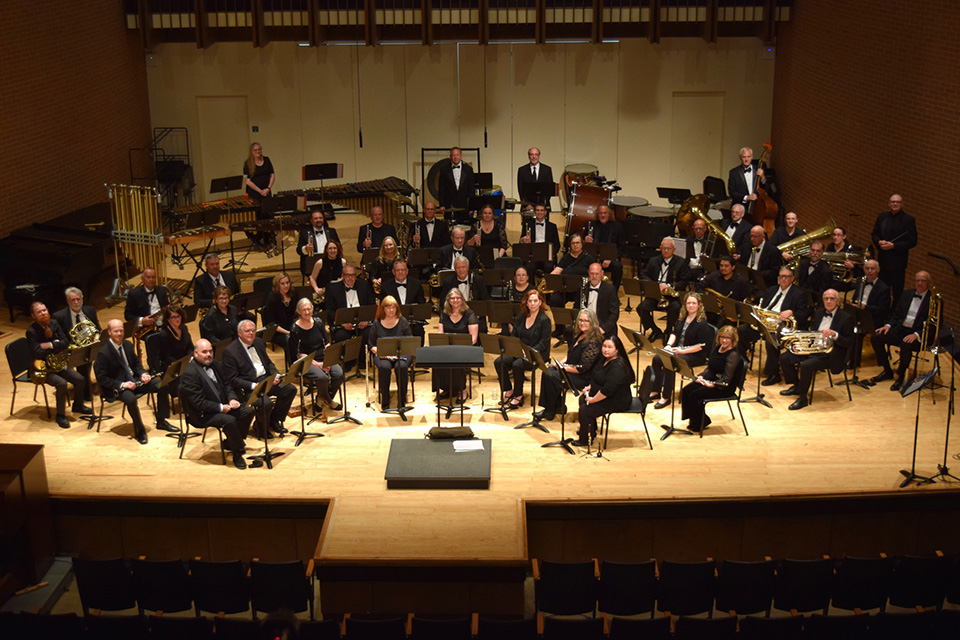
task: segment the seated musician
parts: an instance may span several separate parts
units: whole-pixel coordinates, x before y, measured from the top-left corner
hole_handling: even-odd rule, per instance
[[[822,259],[824,249],[822,243],[818,240],[811,243],[809,250],[809,256],[801,259],[798,268],[797,285],[812,292],[817,300],[829,288],[834,288],[834,278],[833,273],[828,263]]]
[[[565,275],[587,277],[589,266],[596,262],[596,258],[583,250],[583,243],[582,236],[578,233],[573,233],[569,239],[569,249],[551,271],[551,275]],[[557,292],[550,295],[549,306],[563,306],[565,302],[574,301],[577,297],[575,292],[561,293]]]
[[[140,275],[142,286],[132,290],[127,297],[124,313],[125,322],[136,320],[139,327],[157,327],[160,311],[169,304],[168,292],[164,285],[157,286],[157,275],[155,269],[147,266]]]
[[[331,335],[334,342],[340,342],[346,340],[355,335],[361,336],[364,345],[368,343],[370,328],[368,322],[362,322],[356,325],[349,323],[342,325],[335,325],[337,309],[372,305],[376,305],[376,298],[365,280],[358,279],[356,267],[348,262],[343,268],[342,281],[331,283],[327,288],[324,303]],[[360,368],[366,368],[365,358],[360,358]]]
[[[309,276],[309,282],[315,293],[319,295],[324,295],[325,289],[330,283],[341,279],[343,268],[347,261],[343,257],[342,248],[338,241],[329,240],[326,244],[321,258],[317,260]]]
[[[692,382],[684,386],[681,393],[681,418],[689,420],[686,430],[700,432],[702,420],[704,428],[713,422],[705,413],[705,400],[728,395],[733,391],[729,388],[733,383],[741,357],[737,349],[738,339],[737,329],[729,325],[719,329],[716,336],[716,343],[707,361],[707,368]]]
[[[583,289],[575,304],[575,308],[581,308],[582,301],[586,301],[586,308],[592,311],[597,315],[599,322],[599,328],[602,335],[616,335],[620,311],[620,303],[617,290],[612,284],[603,280],[603,270],[600,263],[594,262],[588,266],[588,279],[583,285]]]
[[[392,371],[396,371],[398,387],[397,407],[406,407],[406,394],[408,382],[408,372],[412,360],[412,356],[405,356],[379,355],[377,343],[380,338],[388,338],[408,336],[412,336],[409,323],[401,314],[397,300],[391,296],[386,296],[381,303],[370,333],[370,350],[373,355],[373,361],[378,371],[378,386],[380,393],[381,412],[390,407],[390,380]]]
[[[421,304],[426,302],[422,284],[419,279],[410,276],[406,260],[399,259],[393,263],[392,278],[384,280],[381,288],[382,300],[389,296],[396,299],[400,305],[408,305]],[[421,344],[423,343],[424,331],[424,325],[410,321],[412,334],[421,338]]]
[[[864,253],[862,249],[853,245],[848,242],[845,229],[841,227],[835,227],[832,232],[832,238],[833,242],[825,247],[826,252],[842,254],[856,253],[860,254]],[[864,269],[847,258],[844,262],[844,268],[851,273],[852,279],[850,283],[840,281],[836,282],[836,287],[840,292],[852,290],[855,286],[855,280],[864,276]]]
[[[750,295],[750,282],[735,270],[733,257],[724,255],[719,258],[718,265],[718,270],[707,274],[697,285],[697,290],[701,293],[711,290],[724,296],[742,302]]]
[[[314,317],[314,307],[310,300],[303,298],[298,301],[296,310],[298,318],[292,326],[287,351],[287,359],[290,363],[316,351],[310,367],[304,371],[303,378],[314,384],[322,403],[334,410],[340,410],[341,404],[334,399],[345,378],[342,368],[338,363],[326,369],[323,362],[325,349],[330,343],[322,322],[317,321]]]
[[[239,319],[237,308],[230,303],[230,290],[224,286],[217,286],[212,295],[215,303],[200,322],[199,328],[202,337],[214,344],[224,339],[233,338],[236,334]]]
[[[260,143],[255,142],[250,145],[249,155],[243,166],[242,173],[244,180],[247,197],[254,203],[260,205],[263,199],[272,194],[272,188],[275,181],[275,172],[269,157],[263,155]],[[276,246],[276,233],[268,232],[253,233],[247,232],[248,238],[259,248],[263,250],[270,250]],[[263,213],[262,207],[257,207],[256,220],[268,219],[268,215]]]
[[[776,313],[780,323],[786,323],[790,317],[794,317],[798,328],[803,327],[809,315],[808,294],[794,285],[794,274],[788,267],[781,267],[778,277],[779,284],[768,288],[760,300],[759,308]],[[779,366],[779,350],[767,342],[766,347],[766,359],[763,372],[765,378],[761,384],[768,386],[780,383]],[[741,324],[738,328],[738,337],[739,351],[745,357],[754,344],[761,336],[757,330],[747,324]]]
[[[368,280],[376,291],[382,287],[384,277],[388,278],[392,276],[392,269],[395,262],[402,257],[395,240],[391,237],[386,237],[380,247],[378,257],[373,261],[365,266],[368,276]]]
[[[506,255],[510,245],[507,238],[505,225],[502,220],[495,219],[493,206],[484,205],[480,212],[478,219],[473,225],[467,243],[473,247],[492,247],[496,250],[495,257],[502,257]],[[493,265],[485,265],[492,268]]]
[[[877,260],[867,259],[863,265],[864,274],[863,278],[855,282],[855,286],[852,304],[869,311],[874,329],[884,326],[887,322],[890,313],[891,301],[890,287],[879,277],[880,268]],[[861,353],[857,352],[854,356],[854,362],[857,367],[860,363]],[[874,346],[875,350],[882,347]]]
[[[448,291],[455,288],[459,290],[465,301],[469,303],[474,300],[486,300],[490,298],[489,292],[484,282],[482,275],[472,270],[466,257],[458,257],[454,264],[454,274],[445,277],[441,284],[440,299],[445,299]],[[486,318],[479,318],[481,333],[487,333],[487,325]]]
[[[635,380],[635,375],[624,348],[617,336],[604,337],[601,347],[601,358],[591,371],[590,382],[584,389],[580,398],[578,439],[572,443],[576,446],[587,446],[595,439],[597,432],[597,419],[605,414],[623,412],[630,408],[632,401],[631,385]]]
[[[530,275],[526,267],[520,266],[515,271],[513,282],[509,290],[508,300],[516,302],[521,301],[527,290],[533,286],[530,279]]]
[[[552,260],[545,262],[535,262],[527,265],[528,270],[531,274],[542,273],[549,273],[553,268],[560,249],[560,239],[556,224],[547,220],[547,207],[543,204],[537,204],[534,208],[534,218],[523,217],[522,235],[520,239],[520,243],[549,243],[552,248]]]
[[[870,380],[875,383],[894,378],[885,345],[898,346],[900,352],[896,378],[890,389],[898,392],[903,384],[905,374],[916,353],[920,350],[924,324],[928,317],[930,301],[930,274],[925,271],[917,271],[915,278],[915,290],[905,290],[900,297],[890,318],[884,325],[876,328],[871,338],[882,372]]]
[[[67,307],[56,312],[52,316],[58,323],[68,337],[74,326],[86,321],[92,324],[98,338],[102,331],[95,308],[84,304],[84,297],[82,291],[75,287],[70,287],[65,290],[65,296]],[[91,364],[83,364],[76,368],[77,372],[89,381],[91,368]],[[84,401],[91,401],[90,386],[87,384]]]
[[[263,315],[265,324],[274,323],[276,328],[272,342],[286,349],[291,327],[296,318],[295,300],[293,298],[292,284],[289,276],[286,272],[282,272],[273,277],[272,289],[265,299],[263,308],[265,312]]]
[[[723,226],[724,231],[733,241],[735,247],[740,247],[744,242],[748,240],[751,225],[749,221],[744,219],[745,215],[745,207],[741,204],[735,204],[731,207],[730,218]]]
[[[412,240],[416,248],[440,248],[451,243],[450,232],[447,222],[436,217],[436,205],[430,201],[423,203],[423,218],[417,221]]]
[[[194,284],[194,299],[198,307],[203,308],[213,306],[214,296],[214,290],[219,286],[226,286],[231,297],[240,293],[240,286],[234,273],[230,271],[221,271],[219,254],[211,253],[204,256],[204,266],[207,272],[197,275]]]
[[[329,241],[340,242],[337,230],[326,224],[323,210],[314,210],[311,214],[311,227],[300,230],[296,248],[296,252],[300,257],[300,271],[305,276],[309,275],[310,271],[308,264],[309,257],[317,254],[326,255],[326,249]]]
[[[178,305],[173,304],[165,307],[162,317],[162,328],[155,339],[157,346],[157,362],[147,362],[157,373],[157,377],[161,379],[171,364],[180,360],[193,351],[194,345],[189,331],[184,321],[184,313],[182,308]],[[158,410],[164,404],[169,407],[170,399],[179,393],[179,376],[172,383],[159,389],[157,399]],[[169,411],[157,411],[158,427],[168,431],[180,431],[176,427],[172,427],[166,420],[169,416]]]
[[[708,247],[706,230],[707,230],[706,222],[698,218],[693,222],[691,234],[686,238],[686,254],[690,268],[695,280],[698,280],[704,276],[704,270],[701,263],[701,257],[713,257],[717,248],[715,242],[713,246]]]
[[[267,396],[273,400],[262,398],[255,404],[254,411],[258,431],[264,438],[268,437],[267,429],[279,435],[287,432],[283,425],[297,393],[297,388],[293,385],[278,386],[282,377],[267,353],[264,341],[256,336],[256,327],[252,321],[244,320],[238,324],[237,338],[223,352],[222,361],[224,370],[240,401],[245,402],[256,385],[267,378],[273,378]],[[270,416],[268,425],[261,424],[264,411]],[[265,400],[274,406],[265,410],[263,404]]]
[[[767,286],[773,286],[776,282],[777,271],[782,263],[781,255],[776,246],[773,242],[766,240],[766,235],[762,226],[756,225],[750,229],[748,241],[738,248],[739,254],[735,257],[739,262],[756,271],[760,272]]]
[[[220,429],[232,454],[235,467],[244,470],[247,465],[242,455],[246,452],[245,441],[253,416],[253,410],[240,404],[233,388],[227,382],[227,376],[220,362],[214,360],[212,346],[209,341],[202,339],[195,344],[192,360],[188,363],[180,377],[180,399],[189,422],[200,429],[210,425]]]
[[[796,354],[789,350],[779,357],[785,383],[791,386],[779,393],[783,396],[799,396],[788,408],[795,411],[808,405],[807,397],[814,371],[829,369],[834,375],[842,372],[846,362],[847,349],[852,345],[854,338],[854,318],[839,307],[839,293],[834,289],[828,289],[822,293],[823,306],[814,313],[810,331],[819,332],[824,338],[833,339],[833,349],[828,353]]]
[[[514,319],[512,336],[519,337],[522,343],[538,351],[544,360],[548,360],[550,354],[551,322],[545,310],[545,301],[542,293],[532,288],[527,293],[521,303],[521,313]],[[535,365],[524,358],[517,358],[510,356],[499,356],[495,361],[495,367],[499,377],[500,387],[503,394],[502,403],[514,409],[523,405],[523,389],[525,372],[534,370]],[[511,373],[513,379],[511,384]]]
[[[471,338],[471,344],[476,345],[478,341],[480,330],[477,316],[469,307],[458,288],[452,288],[447,291],[440,317],[438,333],[456,333],[469,334]],[[466,383],[466,374],[464,368],[448,368],[444,369],[434,368],[432,378],[432,389],[438,393],[438,399],[454,397],[462,404],[467,398]]]
[[[358,252],[362,255],[364,250],[370,248],[379,248],[386,237],[397,238],[397,233],[395,227],[384,222],[384,213],[380,206],[376,205],[371,208],[370,214],[371,222],[360,226],[358,234],[358,239],[356,247]]]
[[[35,360],[45,360],[50,356],[68,349],[69,339],[57,321],[52,319],[44,303],[37,301],[31,304],[31,315],[33,322],[27,330],[26,337],[32,355]],[[67,429],[70,425],[65,415],[68,383],[74,386],[73,414],[89,415],[93,413],[92,409],[84,405],[83,400],[89,382],[74,369],[68,367],[53,372],[48,365],[46,373],[45,383],[54,387],[57,406],[56,422],[59,427]],[[31,375],[37,375],[33,371]]]
[[[677,322],[666,344],[678,358],[684,360],[692,367],[706,364],[707,348],[714,340],[714,330],[707,321],[700,294],[689,292],[681,296],[686,316]],[[675,372],[665,368],[660,357],[653,357],[651,365],[653,372],[653,383],[650,400],[659,399],[655,405],[656,410],[671,405],[673,392],[675,385]]]
[[[588,384],[592,368],[599,360],[601,343],[603,338],[596,313],[589,309],[582,309],[578,315],[575,333],[568,342],[568,348],[566,358],[560,362],[577,392]],[[557,413],[566,414],[566,409],[563,403],[561,375],[556,363],[548,366],[548,372],[541,375],[540,406],[544,408],[533,415],[536,421],[554,420]]]
[[[667,296],[665,292],[671,288],[678,293],[686,289],[693,277],[686,261],[674,255],[675,245],[672,238],[664,237],[660,246],[660,255],[649,260],[640,279],[659,283],[659,289],[666,300],[667,328],[673,327],[679,318],[681,306],[676,294]],[[664,339],[664,333],[656,325],[653,318],[653,311],[658,308],[660,301],[647,297],[637,306],[643,329],[651,331],[651,340]]]
[[[130,342],[123,339],[124,331],[123,322],[118,319],[109,320],[107,332],[110,339],[100,350],[94,363],[94,371],[101,394],[106,398],[116,399],[123,403],[134,425],[134,439],[144,446],[148,442],[144,424],[138,406],[138,398],[149,393],[156,393],[159,389],[159,380],[153,378],[145,371]],[[169,416],[169,394],[157,395],[157,402],[155,414],[157,428],[173,432],[180,431],[164,420]]]
[[[479,265],[478,253],[474,247],[466,245],[466,235],[464,229],[460,227],[455,227],[451,233],[451,244],[445,246],[440,248],[436,268],[439,270],[455,269],[454,260],[459,257],[463,257],[468,260],[470,269],[477,269]]]
[[[587,235],[584,240],[587,244],[596,243],[614,243],[617,247],[616,260],[603,259],[601,263],[603,270],[609,273],[615,290],[619,290],[623,274],[623,268],[621,260],[625,243],[625,238],[622,225],[612,217],[608,204],[602,204],[597,207],[597,221],[592,224]]]
[[[787,212],[784,216],[784,226],[777,227],[774,231],[770,238],[770,242],[777,247],[785,243],[795,239],[803,235],[806,232],[798,226],[798,215],[794,212]],[[790,252],[784,251],[781,255],[783,262],[789,262],[794,256]]]

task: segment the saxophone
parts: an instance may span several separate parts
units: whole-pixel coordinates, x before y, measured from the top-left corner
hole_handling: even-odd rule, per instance
[[[832,352],[834,345],[834,338],[826,337],[819,331],[798,331],[791,329],[784,329],[780,334],[780,345],[796,355],[826,354]]]

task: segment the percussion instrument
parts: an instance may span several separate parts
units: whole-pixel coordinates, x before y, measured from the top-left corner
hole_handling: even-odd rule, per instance
[[[610,200],[610,206],[616,220],[622,222],[627,216],[629,209],[636,207],[640,207],[649,205],[649,201],[645,198],[635,196],[615,195]]]
[[[628,212],[629,216],[625,224],[629,222],[633,228],[633,237],[628,239],[631,245],[639,241],[641,246],[655,249],[659,247],[663,237],[673,236],[675,215],[674,210],[668,207],[648,206],[632,207]]]
[[[567,203],[571,202],[573,188],[575,184],[584,185],[597,185],[596,177],[598,174],[598,167],[591,164],[572,164],[566,166],[563,174],[561,180],[562,189],[560,191],[561,203],[565,208]]]
[[[174,246],[178,246],[201,240],[205,240],[227,236],[230,234],[230,230],[220,226],[214,226],[201,229],[193,230],[186,232],[180,232],[165,237],[166,244]]]
[[[581,231],[589,222],[597,220],[596,208],[603,204],[609,204],[609,192],[600,186],[582,185],[576,185],[571,192],[571,198],[566,231],[567,236]]]

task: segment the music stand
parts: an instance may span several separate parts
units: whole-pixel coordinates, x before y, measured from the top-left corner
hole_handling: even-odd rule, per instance
[[[695,380],[696,376],[686,361],[675,356],[672,352],[665,349],[656,348],[656,352],[663,365],[665,370],[670,370],[675,373],[673,397],[677,397],[676,386],[676,380],[678,376],[681,380],[681,388],[680,392],[682,395],[683,379]],[[671,410],[670,425],[661,424],[661,426],[666,432],[661,436],[661,442],[674,433],[683,433],[689,435],[694,435],[690,430],[676,427],[674,422],[676,402],[671,401]]]
[[[862,355],[862,350],[864,337],[874,331],[874,325],[872,313],[868,309],[862,308],[855,304],[843,304],[843,309],[854,317],[855,324],[854,331],[855,335],[854,356],[853,360],[854,364],[853,376],[851,382],[867,390],[872,386],[866,381],[861,381],[858,377],[858,371]]]
[[[431,247],[427,248],[411,248],[408,252],[408,259],[411,269],[418,269],[421,276],[428,268],[432,268],[439,256],[439,249]]]
[[[546,288],[556,293],[561,293],[565,294],[572,293],[579,293],[584,279],[582,276],[578,276],[562,274],[545,274]]]
[[[416,350],[416,358],[425,368],[450,369],[451,381],[453,369],[462,368],[467,369],[473,366],[483,366],[484,350],[477,346],[470,345],[440,344],[432,345],[428,347],[421,347]],[[437,401],[437,415],[438,427],[442,426],[440,415],[441,407],[447,410],[446,417],[448,420],[454,409],[459,408],[460,412],[460,426],[464,427],[464,406],[443,405]],[[465,336],[469,343],[470,336],[466,334],[431,334],[431,341],[436,336]]]
[[[302,168],[302,177],[303,181],[307,181],[320,180],[320,200],[324,202],[324,185],[323,180],[328,179],[338,179],[343,178],[343,163],[319,163],[321,164],[304,165]],[[323,208],[325,220],[331,220],[336,218],[331,209]]]
[[[354,326],[354,337],[359,337],[359,329],[358,325],[362,322],[372,323],[376,318],[377,305],[367,305],[355,307],[342,307],[337,309],[335,316],[334,325],[339,326],[350,324]],[[358,370],[350,376],[345,378],[344,382],[360,376],[359,366]],[[356,355],[359,356],[359,349]],[[352,361],[348,359],[347,362]]]
[[[610,242],[583,243],[583,251],[588,254],[596,257],[598,263],[607,260],[616,261],[618,248],[616,243]]]
[[[299,358],[289,366],[281,384],[298,384],[300,401],[301,433],[305,431],[305,420],[304,415],[305,411],[304,398],[304,394],[303,373],[305,369],[312,365],[312,362],[316,356],[316,351]]]
[[[741,320],[746,322],[759,333],[765,342],[775,348],[779,348],[778,340],[775,338],[756,314],[751,306],[744,303],[737,302],[737,307],[740,312]],[[760,359],[758,362],[758,370],[757,391],[756,396],[739,400],[740,403],[755,402],[772,409],[772,405],[764,399],[764,395],[761,391],[762,365],[763,350],[761,350]]]
[[[183,369],[189,362],[192,358],[192,354],[187,354],[182,358],[170,364],[160,380],[158,389],[162,389],[170,385],[180,377]],[[182,458],[184,445],[189,438],[200,435],[200,432],[190,433],[184,429],[182,411],[178,411],[178,418],[180,431],[176,434],[172,433],[166,433],[167,437],[177,438],[177,447],[181,449],[180,457]],[[171,406],[175,400],[171,397]]]
[[[420,338],[416,336],[403,336],[401,337],[381,338],[377,340],[377,356],[381,358],[394,357],[398,359],[403,356],[408,356],[415,357],[417,352],[421,347]],[[414,407],[406,405],[406,397],[399,399],[402,404],[395,409],[380,409],[385,413],[397,413],[403,421],[408,421],[404,412],[410,410]]]
[[[708,274],[718,270],[719,268],[719,259],[714,257],[706,256],[701,256],[700,262],[705,274]]]
[[[521,424],[514,427],[514,429],[521,429],[530,426],[536,427],[545,433],[549,433],[549,429],[542,425],[536,415],[536,373],[538,368],[542,373],[547,373],[547,366],[542,357],[535,349],[523,344],[523,351],[527,360],[533,363],[535,367],[531,375],[531,414],[532,420]]]
[[[492,269],[495,261],[499,255],[499,248],[491,246],[476,246],[479,263],[485,268],[484,272],[484,276],[486,276],[486,269]]]
[[[344,341],[332,344],[326,348],[324,355],[324,368],[332,368],[333,365],[338,364],[344,369],[346,362],[359,359],[362,346],[362,340],[358,335]],[[328,421],[328,424],[333,424],[338,422],[347,421],[357,425],[362,425],[362,422],[351,415],[347,405],[347,396],[345,392],[346,379],[339,389],[343,414]]]
[[[549,209],[550,199],[558,194],[557,183],[550,181],[538,181],[534,182],[525,182],[519,185],[519,192],[520,198],[524,203],[543,204]]]
[[[535,262],[546,263],[553,263],[553,246],[550,242],[532,243],[521,243],[519,242],[512,245],[513,257],[517,257],[525,263]]]
[[[630,329],[620,324],[620,328],[634,345],[628,354],[636,352],[636,371],[640,372],[640,355],[642,351],[646,355],[653,355],[657,349],[641,331]],[[636,385],[639,393],[640,384],[638,378]]]
[[[934,380],[939,371],[939,367],[935,366],[930,372],[918,376],[908,384],[904,384],[900,396],[905,397],[915,392],[917,393],[917,403],[913,444],[912,464],[910,470],[900,470],[899,473],[904,476],[904,480],[900,483],[900,488],[905,488],[910,482],[916,482],[921,485],[935,482],[933,477],[920,476],[916,472],[916,458],[918,441],[920,410],[921,390]]]
[[[264,343],[269,344],[272,340],[277,330],[277,326],[275,322],[271,322],[271,323],[264,327],[256,331],[256,337],[257,337],[264,341]]]
[[[501,287],[499,299],[506,300],[509,298],[509,291],[508,287],[513,285],[514,270],[507,268],[484,268],[483,277],[485,285],[491,287],[491,291],[495,287]]]
[[[564,408],[566,408],[566,396],[568,390],[573,394],[574,398],[578,399],[581,394],[570,379],[569,375],[556,359],[554,363],[559,370]],[[565,429],[566,409],[561,415],[561,433],[560,440],[541,445],[542,448],[554,446],[562,446],[570,455],[576,455],[571,444],[575,439],[565,437]]]
[[[264,296],[264,293],[254,292],[239,294],[233,297],[230,302],[235,306],[239,314],[247,313],[250,308],[257,309],[261,307]]]
[[[268,422],[269,418],[268,410],[272,405],[267,399],[267,395],[273,385],[274,377],[267,377],[255,385],[255,386],[250,392],[245,405],[255,411],[257,410],[256,403],[260,401],[261,422],[262,434],[264,445],[264,453],[248,457],[249,460],[258,461],[262,460],[262,462],[253,466],[258,466],[265,464],[268,469],[273,469],[272,459],[284,455],[284,452],[270,452],[268,443],[269,435],[269,426]]]
[[[658,197],[668,200],[669,203],[673,205],[680,205],[693,195],[689,189],[681,188],[677,188],[657,187],[657,191]]]
[[[472,342],[472,338],[469,334],[455,333],[433,333],[428,335],[429,346],[474,346]],[[462,402],[458,405],[454,405],[452,396],[450,396],[450,402],[447,404],[440,403],[437,397],[438,415],[439,421],[439,410],[442,408],[446,410],[446,419],[449,419],[454,410],[464,411],[464,406]],[[446,368],[449,372],[449,387],[452,387],[453,371],[456,367],[451,366],[437,367],[435,364],[434,368]],[[469,395],[472,399],[472,377],[468,374],[469,384]],[[468,369],[468,373],[472,375],[473,371]],[[482,362],[478,366],[482,366]],[[453,390],[451,388],[448,393]]]
[[[578,308],[572,308],[549,306],[552,313],[555,327],[568,326],[576,326],[577,319],[582,309]],[[566,336],[562,334],[554,346],[562,345],[566,340]]]
[[[97,352],[103,343],[95,343],[97,344],[86,347],[72,350],[68,359],[67,368],[72,368],[76,370],[77,367],[91,364],[93,357],[91,354],[94,346],[98,347]],[[92,428],[98,418],[92,413],[88,415],[81,415],[80,419],[89,421],[88,429]],[[87,384],[90,384],[89,379]]]
[[[634,311],[630,304],[630,296],[634,296],[638,298],[643,298],[643,290],[640,284],[640,280],[636,278],[626,278],[621,282],[627,302],[627,303],[624,309],[627,313]]]
[[[481,334],[480,337],[484,353],[502,357],[509,356],[517,358],[523,358],[523,345],[518,337],[486,334]],[[501,398],[498,402],[498,407],[484,408],[483,412],[499,413],[505,421],[508,420],[507,411],[507,405]],[[498,372],[498,384],[499,380],[500,371]]]
[[[750,283],[752,291],[766,291],[767,285],[762,273],[743,264],[737,263],[734,267],[736,273],[738,273],[746,278]]]
[[[364,268],[369,264],[375,262],[379,254],[380,249],[377,247],[372,247],[363,249],[361,257],[361,264]]]
[[[242,189],[244,182],[244,175],[236,175],[234,176],[224,177],[211,180],[210,187],[208,191],[209,194],[224,193],[229,194],[230,191],[234,191]]]

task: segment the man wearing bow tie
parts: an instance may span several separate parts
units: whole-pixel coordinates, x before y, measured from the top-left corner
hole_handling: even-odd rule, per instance
[[[854,292],[852,304],[866,310],[870,313],[873,328],[881,327],[885,325],[890,314],[891,296],[889,287],[883,280],[879,279],[879,263],[875,260],[869,259],[864,262],[863,269],[864,275],[862,279],[854,282]],[[854,364],[859,368],[861,360],[862,342],[861,340],[861,349],[854,354]],[[875,347],[875,350],[881,347]]]
[[[252,409],[240,403],[233,388],[227,382],[227,376],[222,365],[213,359],[213,347],[209,341],[202,339],[196,342],[192,359],[186,366],[180,377],[179,396],[190,423],[199,428],[210,426],[220,429],[233,455],[234,464],[239,470],[247,467],[243,456],[246,451],[245,440],[254,415]]]
[[[601,264],[596,262],[588,266],[588,280],[585,291],[586,307],[597,314],[601,332],[606,336],[617,335],[617,326],[620,310],[620,302],[615,288],[611,283],[603,281],[603,269]],[[579,297],[576,301],[576,308],[585,308],[580,305],[584,297]]]
[[[124,312],[124,317],[127,322],[136,320],[138,326],[147,327],[155,327],[157,322],[153,316],[169,304],[168,294],[165,286],[157,286],[157,277],[155,269],[147,266],[141,274],[141,280],[142,286],[133,290],[128,295]]]
[[[781,256],[775,244],[766,239],[766,235],[763,226],[756,225],[750,229],[748,241],[739,247],[739,262],[752,269],[760,272],[767,287],[772,286],[776,283],[778,269],[781,264]]]
[[[417,221],[412,239],[416,248],[440,248],[450,244],[450,232],[446,221],[438,219],[436,215],[436,205],[432,202],[428,201],[423,204],[423,218]]]
[[[597,220],[589,230],[591,234],[584,238],[585,243],[614,243],[617,247],[616,260],[601,260],[603,270],[610,273],[612,283],[615,289],[619,289],[622,279],[623,269],[621,261],[625,244],[625,240],[622,225],[612,217],[608,204],[600,204],[597,208]]]
[[[463,209],[464,211],[456,213],[453,219],[463,219],[467,217],[467,209],[469,202],[469,198],[475,194],[475,178],[473,169],[462,160],[462,153],[460,147],[453,147],[450,152],[450,164],[441,168],[438,185],[438,200],[442,209],[451,208]]]
[[[463,228],[457,227],[451,233],[451,243],[445,246],[440,249],[437,264],[437,270],[445,270],[454,268],[454,260],[459,257],[463,257],[467,259],[471,269],[475,269],[479,267],[479,262],[477,250],[474,247],[466,245],[466,236]]]
[[[887,323],[875,330],[871,339],[882,372],[870,380],[874,383],[894,378],[886,351],[883,344],[900,347],[899,362],[895,380],[890,389],[898,392],[902,386],[905,373],[911,362],[915,353],[919,351],[923,328],[928,316],[930,300],[930,274],[925,271],[918,271],[915,277],[915,289],[904,291],[896,305],[896,309]]]
[[[65,290],[65,296],[67,307],[56,312],[52,316],[69,337],[71,329],[76,325],[85,320],[91,322],[94,326],[98,335],[102,330],[98,320],[96,310],[93,306],[83,305],[84,299],[82,291],[75,287],[70,287]],[[90,363],[77,366],[76,371],[88,381],[91,368]],[[84,401],[91,401],[89,382],[86,387]]]
[[[745,206],[756,199],[755,188],[758,178],[761,184],[765,184],[766,180],[763,169],[759,167],[759,161],[754,161],[752,148],[745,147],[740,150],[740,165],[730,170],[727,189],[733,204],[741,204]]]
[[[751,225],[745,218],[745,207],[741,204],[734,204],[731,208],[731,217],[724,228],[725,233],[733,240],[735,247],[740,247],[749,237]],[[739,255],[733,255],[735,260],[739,259]]]
[[[323,210],[314,210],[311,215],[311,227],[300,230],[296,250],[300,258],[300,270],[305,276],[309,276],[312,269],[312,263],[308,265],[309,257],[322,255],[329,240],[339,242],[339,237],[337,231],[326,224]]]
[[[672,287],[678,294],[686,289],[693,277],[686,260],[674,255],[675,251],[674,241],[669,237],[664,237],[660,246],[660,255],[649,260],[639,279],[657,282],[662,294],[668,287]],[[653,311],[658,308],[659,300],[648,296],[637,306],[637,311],[640,316],[643,329],[651,331],[651,340],[664,339],[664,333],[656,325],[653,316]],[[680,314],[681,304],[678,297],[664,296],[668,302],[666,307],[667,317],[666,326],[669,332],[671,327],[675,326]]]
[[[230,291],[231,297],[240,293],[240,286],[234,273],[230,271],[221,271],[219,254],[211,253],[204,256],[204,264],[206,272],[198,275],[195,280],[194,287],[194,299],[198,307],[207,308],[213,306],[213,291],[218,286],[226,286]]]
[[[459,289],[464,301],[469,302],[475,300],[486,300],[491,298],[481,275],[475,271],[471,272],[471,267],[466,258],[459,258],[455,261],[454,268],[455,273],[445,278],[441,284],[441,289],[438,299],[444,301],[449,290],[455,287]],[[479,317],[479,330],[482,334],[487,332],[486,317]]]
[[[528,163],[519,167],[517,175],[518,197],[525,199],[525,190],[530,190],[532,183],[540,183],[541,196],[532,200],[547,205],[556,188],[553,184],[553,177],[551,167],[540,162],[540,149],[532,146],[528,151]]]
[[[341,281],[331,283],[327,288],[324,302],[331,336],[334,342],[339,342],[350,338],[358,332],[366,345],[370,329],[368,322],[362,322],[357,325],[349,324],[339,325],[335,324],[336,313],[338,309],[372,305],[376,305],[376,299],[366,281],[358,278],[356,267],[348,262],[343,268]],[[365,366],[362,358],[361,363]]]
[[[381,289],[381,300],[389,295],[397,300],[400,305],[406,305],[421,304],[426,302],[421,281],[409,275],[409,270],[407,262],[403,260],[397,260],[394,264],[392,270],[393,280],[384,279]],[[424,334],[424,328],[422,324],[416,324],[411,319],[410,323],[412,335],[420,337],[422,342]]]
[[[822,293],[823,306],[814,315],[810,330],[820,332],[823,337],[833,340],[834,345],[830,353],[818,353],[806,355],[798,355],[788,351],[779,357],[780,364],[783,371],[784,382],[790,386],[779,393],[783,396],[800,396],[789,406],[789,410],[797,410],[807,406],[809,388],[815,371],[828,369],[835,374],[842,373],[846,362],[847,350],[854,342],[854,320],[851,315],[839,308],[839,293],[834,289],[828,289]]]
[[[546,219],[547,213],[547,206],[538,203],[534,208],[534,219],[525,217],[522,222],[524,233],[520,240],[521,243],[550,243],[552,250],[552,260],[545,262],[535,262],[527,265],[528,273],[533,274],[537,272],[548,273],[553,269],[560,247],[559,233],[556,225]]]
[[[828,264],[821,259],[824,251],[823,243],[818,240],[811,243],[808,257],[801,258],[798,269],[797,284],[819,296],[823,294],[827,288],[835,287],[833,272]]]

